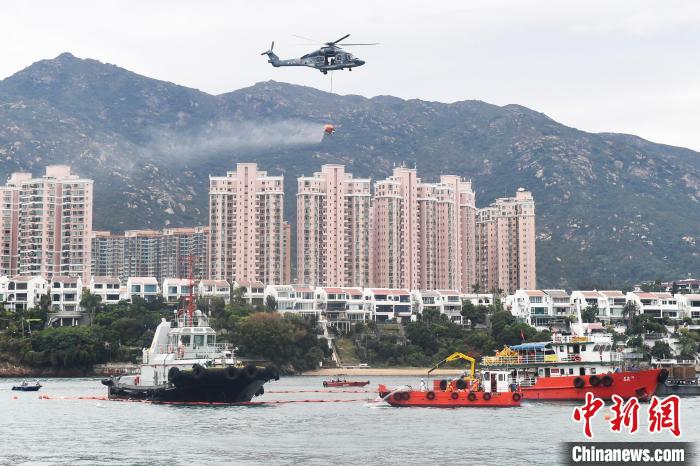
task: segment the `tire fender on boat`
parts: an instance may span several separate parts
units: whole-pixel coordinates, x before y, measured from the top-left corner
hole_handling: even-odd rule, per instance
[[[574,387],[577,388],[582,388],[585,386],[585,382],[583,378],[579,377],[576,377],[573,382]]]
[[[521,399],[521,395],[518,393],[513,393],[512,398],[513,400],[517,402],[518,401]]]
[[[483,396],[483,399],[487,401],[491,399],[492,396],[490,392],[485,392]]]
[[[589,381],[590,385],[594,387],[598,386],[601,382],[601,379],[596,375],[592,375],[591,377],[590,375]]]
[[[427,391],[426,398],[429,400],[434,400],[435,398],[435,393],[431,391],[429,391],[428,393]]]
[[[231,381],[236,380],[240,376],[240,372],[239,369],[233,366],[227,366],[224,370],[224,376],[227,380]]]
[[[194,379],[198,380],[203,378],[206,372],[205,368],[199,364],[195,363],[192,367],[192,374]]]
[[[257,376],[258,371],[256,366],[251,364],[248,364],[244,369],[244,373],[248,378],[253,379]]]
[[[171,367],[168,372],[168,381],[173,382],[177,381],[180,377],[181,376],[180,369],[177,367]]]
[[[605,387],[609,387],[613,385],[614,380],[612,376],[608,375],[605,375],[601,380],[601,384]]]
[[[452,400],[457,400],[458,398],[458,393],[456,392],[452,392],[451,395],[450,394]]]
[[[475,401],[477,397],[475,393],[469,393],[467,397],[470,402],[471,400],[471,402]]]
[[[668,370],[664,368],[659,372],[657,379],[658,383],[663,383],[667,380],[669,373],[669,371]]]

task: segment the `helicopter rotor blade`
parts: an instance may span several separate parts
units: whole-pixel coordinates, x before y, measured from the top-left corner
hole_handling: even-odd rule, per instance
[[[294,34],[292,34],[292,36],[300,39],[316,43],[321,43],[320,41],[313,39],[312,39],[302,36]]]
[[[334,41],[328,43],[329,45],[333,45],[336,44],[350,36],[350,34],[347,34]]]
[[[342,47],[353,46],[367,46],[380,45],[380,43],[346,43],[342,45],[344,46]]]

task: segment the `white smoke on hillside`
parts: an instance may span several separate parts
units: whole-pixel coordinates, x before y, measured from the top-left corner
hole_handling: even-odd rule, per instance
[[[221,121],[211,124],[205,129],[193,134],[188,134],[184,132],[170,131],[154,132],[150,141],[144,149],[157,157],[186,161],[195,158],[227,152],[233,153],[248,150],[263,150],[269,148],[319,144],[323,137],[323,124],[301,120],[292,119],[272,122],[241,122]]]

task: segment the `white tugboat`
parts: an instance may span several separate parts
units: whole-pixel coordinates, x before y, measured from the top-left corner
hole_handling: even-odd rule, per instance
[[[207,316],[198,310],[194,310],[191,280],[188,308],[179,310],[176,318],[169,322],[163,319],[156,329],[151,346],[143,349],[143,359],[139,374],[106,379],[101,382],[108,387],[109,399],[138,399],[167,402],[182,402],[227,403],[246,402],[264,392],[263,384],[270,380],[279,380],[279,373],[274,366],[261,367],[236,359],[232,348],[227,344],[216,343],[216,333],[209,325]]]

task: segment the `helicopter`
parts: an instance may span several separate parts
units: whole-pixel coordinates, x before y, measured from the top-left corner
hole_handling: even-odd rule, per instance
[[[330,71],[347,69],[351,71],[353,67],[362,66],[366,62],[339,47],[337,44],[351,35],[347,34],[342,37],[334,41],[324,43],[321,48],[312,52],[306,54],[299,58],[286,59],[282,60],[273,52],[274,46],[274,40],[269,50],[261,53],[261,55],[268,55],[268,61],[273,67],[296,66],[302,66],[314,68],[326,74]],[[347,43],[342,46],[351,46],[378,45],[378,43],[363,43],[347,44]],[[305,39],[307,39],[300,36],[296,36]]]

